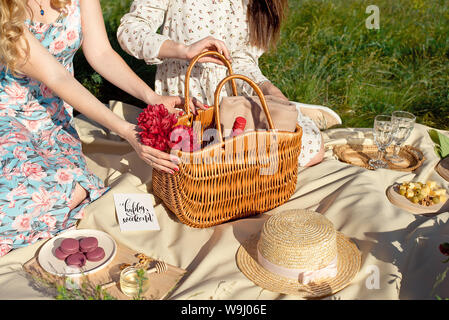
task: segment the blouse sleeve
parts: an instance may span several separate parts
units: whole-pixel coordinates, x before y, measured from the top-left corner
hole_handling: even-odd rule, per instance
[[[134,0],[131,6],[130,11],[122,17],[117,33],[118,40],[120,45],[124,51],[137,58],[142,59],[148,64],[159,64],[163,61],[158,58],[159,51],[164,41],[169,40],[168,36],[157,33],[159,27],[163,24],[168,5],[168,0]]]
[[[258,62],[259,57],[263,54],[263,51],[253,46],[248,46],[237,50],[231,53],[232,59],[232,65],[234,73],[239,74],[246,76],[252,80],[259,85],[263,82],[268,81],[268,80],[262,73],[259,67]],[[245,85],[244,87],[248,87],[243,91],[248,91],[249,87]]]

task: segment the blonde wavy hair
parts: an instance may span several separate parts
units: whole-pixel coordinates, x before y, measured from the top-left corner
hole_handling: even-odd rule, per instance
[[[0,0],[0,65],[2,64],[6,66],[7,70],[16,71],[20,61],[27,58],[29,54],[29,47],[24,35],[25,29],[25,25],[24,23],[27,18],[27,11],[32,17],[31,9],[29,8],[27,0]],[[66,6],[70,4],[72,0],[51,0],[52,7],[58,10],[62,11]]]

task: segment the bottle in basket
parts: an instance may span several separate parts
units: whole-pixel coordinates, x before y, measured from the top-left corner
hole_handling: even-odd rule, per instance
[[[247,122],[245,118],[243,117],[237,117],[233,125],[232,131],[230,136],[233,137],[237,136],[243,133]]]

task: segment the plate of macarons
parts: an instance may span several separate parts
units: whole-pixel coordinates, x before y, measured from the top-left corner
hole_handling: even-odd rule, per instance
[[[117,248],[115,240],[106,233],[98,230],[88,229],[81,229],[67,231],[47,241],[41,248],[38,255],[38,262],[45,271],[58,276],[64,276],[73,277],[91,274],[104,268],[112,261],[116,254]]]

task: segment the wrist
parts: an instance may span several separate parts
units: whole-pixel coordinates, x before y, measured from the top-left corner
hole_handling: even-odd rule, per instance
[[[188,47],[184,44],[173,41],[174,40],[167,39],[167,40],[163,42],[159,50],[158,58],[163,60],[164,59],[181,59],[186,60],[187,58],[187,51]]]
[[[158,102],[158,99],[160,96],[154,92],[150,87],[148,90],[146,90],[144,97],[145,97],[143,101],[148,105],[154,105],[157,100]]]
[[[180,59],[185,60],[190,60],[189,56],[188,55],[188,46],[184,45],[186,44],[179,43],[175,43],[175,52],[177,53],[177,57]]]
[[[129,141],[133,134],[134,135],[135,135],[136,127],[136,125],[128,122],[124,120],[123,125],[120,126],[120,130],[118,130],[117,134],[122,138],[128,141]]]

